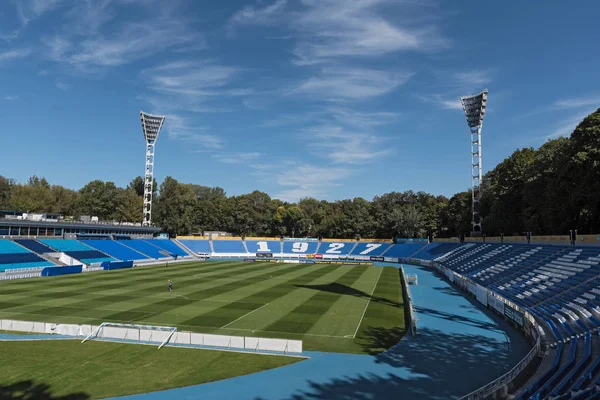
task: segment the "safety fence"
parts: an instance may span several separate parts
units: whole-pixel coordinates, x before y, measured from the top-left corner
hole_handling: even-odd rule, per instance
[[[404,302],[406,305],[406,309],[408,309],[408,318],[409,329],[412,336],[416,336],[417,332],[417,320],[416,315],[414,311],[411,294],[406,275],[403,267],[400,267],[401,278],[403,287],[403,294]]]
[[[134,342],[164,344],[168,343],[178,345],[200,346],[240,350],[267,351],[298,354],[303,352],[303,342],[298,340],[277,339],[267,338],[208,334],[180,331],[158,330],[154,327],[134,327],[130,326],[126,327],[116,326],[109,324],[96,325],[78,324],[67,324],[1,319],[0,324],[0,330],[70,336],[77,338],[87,338],[94,336],[99,338],[132,341]]]

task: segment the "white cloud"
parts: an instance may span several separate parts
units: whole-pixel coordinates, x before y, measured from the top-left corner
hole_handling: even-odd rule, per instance
[[[18,99],[20,97],[13,95],[6,95],[8,96],[4,96],[4,99],[8,101],[14,101]]]
[[[362,164],[374,161],[391,154],[391,149],[382,148],[383,139],[374,134],[350,132],[339,126],[324,125],[307,129],[306,132],[314,138],[310,145],[316,154],[331,160],[335,164]]]
[[[600,97],[596,96],[597,97],[585,97],[569,98],[558,100],[553,104],[553,108],[563,109],[578,108],[592,106],[600,107]]]
[[[358,100],[383,95],[393,90],[410,79],[412,74],[362,68],[324,68],[318,73],[314,75],[290,93],[299,93],[308,94],[320,100],[328,100],[332,101],[343,100]]]
[[[372,56],[377,56],[399,51],[414,50],[426,50],[448,45],[446,41],[438,35],[434,27],[430,26],[419,29],[413,29],[390,22],[382,10],[382,6],[396,6],[400,4],[392,0],[357,0],[349,2],[344,0],[303,0],[304,10],[293,15],[290,19],[290,24],[293,29],[299,32],[303,39],[298,42],[295,52],[298,64],[310,64],[319,63],[339,57]],[[402,7],[405,12],[416,5],[403,3]]]
[[[342,107],[331,107],[325,110],[327,114],[328,118],[333,118],[342,124],[359,128],[369,128],[389,123],[398,117],[398,113],[388,112],[364,112]]]
[[[65,91],[69,89],[71,85],[60,81],[57,81],[55,84],[58,89]]]
[[[249,162],[252,162],[262,157],[262,154],[258,152],[221,152],[210,155],[211,157],[223,163],[230,164],[245,164]]]
[[[452,74],[452,83],[457,86],[466,87],[477,87],[488,84],[492,81],[491,74],[490,70],[473,70],[467,71],[456,72]]]
[[[453,98],[449,96],[447,96],[440,94],[432,94],[430,95],[416,95],[420,100],[426,103],[431,103],[436,105],[443,109],[454,110],[462,110],[462,105],[459,97],[457,96]]]
[[[596,108],[588,108],[585,112],[581,112],[571,115],[560,120],[554,124],[554,128],[553,132],[545,137],[545,139],[554,139],[562,136],[567,137],[573,132],[576,127],[583,119],[596,110]]]
[[[67,2],[64,0],[19,0],[16,2],[17,8],[17,15],[22,25],[25,26],[32,20],[40,17],[44,14],[53,10],[61,6]]]
[[[244,92],[238,92],[239,89],[232,89],[228,92],[223,90],[242,70],[239,68],[221,65],[209,60],[210,61],[178,61],[165,64],[142,72],[142,77],[147,79],[149,88],[159,92],[183,95],[191,97],[203,97],[220,94],[239,95],[248,94]]]
[[[217,150],[223,148],[223,143],[221,139],[211,134],[205,133],[206,129],[205,127],[197,126],[192,126],[192,123],[186,118],[182,116],[174,114],[170,114],[166,116],[164,125],[170,139],[187,141],[194,148],[191,150]]]
[[[320,166],[305,164],[299,164],[301,165],[289,166],[283,169],[278,169],[275,175],[275,180],[278,185],[285,188],[276,193],[274,197],[284,201],[295,202],[304,197],[310,197],[323,198],[328,197],[328,190],[332,187],[340,185],[342,180],[348,178],[353,171],[347,168]]]
[[[165,50],[171,46],[189,43],[194,40],[194,35],[181,28],[180,23],[174,22],[162,22],[155,25],[151,23],[131,23],[126,25],[109,37],[101,36],[87,38],[78,42],[72,41],[63,36],[57,36],[45,40],[50,58],[58,62],[65,62],[74,67],[85,69],[89,67],[114,67],[129,63],[149,56]]]
[[[261,8],[247,5],[232,16],[228,22],[227,27],[232,34],[234,28],[239,25],[265,25],[277,23],[287,4],[287,0],[276,0],[276,1]]]
[[[27,48],[24,48],[20,49],[16,49],[0,52],[0,63],[8,62],[22,58],[27,57],[31,52],[31,50]]]

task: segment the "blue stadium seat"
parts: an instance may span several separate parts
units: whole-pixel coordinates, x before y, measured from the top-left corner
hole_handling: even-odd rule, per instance
[[[167,239],[148,239],[145,241],[162,249],[167,251],[172,254],[176,254],[182,257],[190,255],[172,241]]]
[[[18,269],[39,268],[46,267],[52,267],[54,264],[40,257],[29,250],[9,240],[0,239],[0,273],[7,270]]]
[[[41,239],[40,242],[60,252],[79,251],[86,251],[93,250],[92,248],[76,240],[62,239]]]
[[[33,252],[40,254],[49,253],[54,252],[54,250],[47,246],[35,240],[31,239],[15,239],[14,242],[15,242],[24,247],[25,247]]]
[[[426,246],[414,254],[412,257],[425,260],[433,260],[450,252],[461,246],[461,243],[444,243],[434,242]]]
[[[322,241],[320,245],[317,250],[318,254],[329,255],[348,255],[353,248],[356,244],[356,242],[346,242],[326,241]]]
[[[354,255],[379,256],[385,252],[392,245],[389,243],[365,242],[359,242],[356,246],[349,254]]]
[[[316,253],[317,247],[320,242],[314,241],[283,241],[283,254],[312,254]]]
[[[210,245],[209,240],[203,239],[179,239],[179,242],[186,246],[190,250],[196,253],[210,254],[212,251]]]
[[[124,245],[133,249],[151,258],[157,259],[170,257],[165,250],[145,241],[141,239],[133,239],[131,240],[127,240],[119,241]]]
[[[148,257],[130,248],[125,246],[122,242],[110,240],[82,240],[82,242],[94,248],[119,260],[124,261],[132,261],[139,260],[148,259]]]
[[[263,252],[270,252],[276,254],[281,254],[281,241],[269,240],[246,240],[246,244],[247,248],[250,253]]]
[[[213,240],[212,242],[215,253],[245,253],[247,252],[242,241],[240,240]]]
[[[407,242],[405,243],[399,243],[395,244],[392,248],[385,253],[385,256],[388,257],[409,258],[415,254],[419,250],[424,247],[428,243],[420,242]]]

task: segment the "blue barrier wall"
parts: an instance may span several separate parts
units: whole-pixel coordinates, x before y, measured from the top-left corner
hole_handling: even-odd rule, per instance
[[[82,273],[82,265],[73,265],[75,266],[55,267],[48,267],[43,269],[41,275],[44,276],[57,276],[64,275]]]
[[[133,266],[133,261],[124,261],[122,262],[102,262],[101,267],[105,270],[115,270],[119,269],[132,268]]]

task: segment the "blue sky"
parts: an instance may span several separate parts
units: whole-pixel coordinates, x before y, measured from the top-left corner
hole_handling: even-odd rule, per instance
[[[54,183],[77,189],[92,179],[111,180],[122,186],[144,170],[144,144],[138,114],[142,110],[168,116],[157,145],[155,174],[159,182],[168,174],[183,182],[223,187],[230,196],[258,189],[290,202],[308,196],[331,200],[361,196],[369,199],[381,193],[411,189],[449,196],[470,186],[469,133],[458,97],[489,89],[489,102],[483,132],[483,166],[487,171],[520,146],[540,146],[546,139],[569,133],[583,117],[600,106],[600,54],[598,50],[600,1],[580,1],[576,7],[563,1],[532,2],[411,0],[264,0],[252,1],[106,0],[17,0],[0,2],[0,103],[3,122],[0,174],[23,181],[35,173]]]

